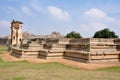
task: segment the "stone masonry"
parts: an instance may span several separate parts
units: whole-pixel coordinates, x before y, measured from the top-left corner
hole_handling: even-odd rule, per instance
[[[21,45],[22,39],[22,25],[23,23],[19,21],[14,21],[14,19],[11,23],[11,44],[12,42],[11,46],[15,46],[19,47]]]
[[[118,38],[102,39],[104,38],[85,38],[77,39],[69,38],[71,39],[65,38],[39,38],[35,37],[28,40],[24,42],[24,40],[22,38],[22,25],[23,23],[19,21],[16,21],[12,20],[14,21],[10,24],[12,25],[11,30],[12,34],[11,32],[12,42],[11,55],[21,58],[41,58],[46,59],[63,58],[77,61],[88,62],[86,63],[93,62],[97,62],[114,61],[120,61],[120,39]]]
[[[63,38],[61,39],[45,39],[47,40],[41,39],[37,39],[33,41],[32,40],[27,43],[28,44],[23,44],[21,48],[15,48],[17,47],[12,48],[12,55],[13,55],[20,58],[31,58],[29,57],[40,58],[46,59],[53,58],[51,59],[58,58],[62,58],[74,60],[78,61],[87,62],[93,62],[110,61],[119,61],[120,59],[120,39],[101,39],[93,38],[77,39],[69,39]]]

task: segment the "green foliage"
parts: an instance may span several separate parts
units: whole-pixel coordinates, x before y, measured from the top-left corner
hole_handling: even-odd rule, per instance
[[[118,38],[118,37],[115,33],[115,32],[108,30],[110,29],[105,28],[105,29],[98,31],[94,34],[93,38]]]
[[[82,35],[81,37],[80,33],[73,31],[69,33],[66,35],[66,38],[82,38]]]

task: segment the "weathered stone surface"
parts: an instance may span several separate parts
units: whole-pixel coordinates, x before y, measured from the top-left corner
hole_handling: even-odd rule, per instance
[[[38,58],[42,58],[46,59],[51,58],[61,58],[65,57],[75,60],[81,60],[79,61],[83,60],[85,62],[93,62],[95,61],[96,63],[98,59],[99,63],[101,61],[107,61],[107,60],[109,61],[117,59],[119,60],[120,58],[120,45],[115,43],[116,39],[108,39],[110,40],[104,39],[92,39],[94,38],[90,39],[66,39],[62,38],[64,39],[46,39],[46,41],[44,41],[44,44],[40,43],[37,41],[36,40],[31,42],[26,45],[22,45],[24,46],[21,48],[25,49],[23,51],[15,49],[13,49],[13,53],[15,53],[22,57],[28,57],[26,56],[33,57],[31,56]],[[117,42],[118,44],[118,40],[117,38]]]
[[[20,47],[22,43],[22,25],[23,23],[19,21],[15,21],[13,20],[11,24],[11,35],[12,43],[11,41],[12,44],[10,45]]]

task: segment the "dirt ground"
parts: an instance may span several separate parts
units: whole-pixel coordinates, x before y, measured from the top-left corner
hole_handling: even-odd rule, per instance
[[[65,65],[70,66],[77,68],[87,69],[88,70],[92,70],[96,69],[109,67],[116,66],[120,66],[120,62],[111,62],[107,63],[109,62],[103,63],[86,63],[74,61],[65,59],[49,59],[45,60],[47,59],[32,58],[23,58],[25,59],[21,58],[17,58],[13,56],[12,57],[9,53],[5,52],[3,52],[5,53],[1,55],[1,58],[5,61],[21,61],[26,60],[31,63],[33,64],[42,63],[57,62],[58,62]]]

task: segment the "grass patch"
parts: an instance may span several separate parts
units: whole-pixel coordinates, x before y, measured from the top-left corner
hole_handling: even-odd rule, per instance
[[[70,66],[60,63],[56,62],[53,63],[55,64],[65,66],[68,68],[79,70],[81,69],[79,68],[77,68]]]
[[[6,68],[16,66],[20,65],[21,66],[27,65],[29,62],[25,60],[23,61],[10,62],[4,62],[0,57],[0,68]]]
[[[3,62],[3,61],[0,57],[0,63]]]
[[[120,74],[120,66],[115,66],[117,67],[112,67],[101,69],[99,69],[99,70],[111,72],[119,72]]]
[[[6,46],[0,46],[0,51],[7,51],[8,49],[8,47]]]
[[[4,62],[1,58],[0,60],[0,80],[102,80],[100,79],[105,80],[119,80],[120,78],[119,74],[120,67],[114,67],[102,69],[96,70],[86,70],[75,68],[61,64],[56,62],[48,63],[34,64],[30,63],[25,60],[25,61],[8,62]]]
[[[13,78],[13,80],[25,80],[25,78],[23,77],[17,77]]]

